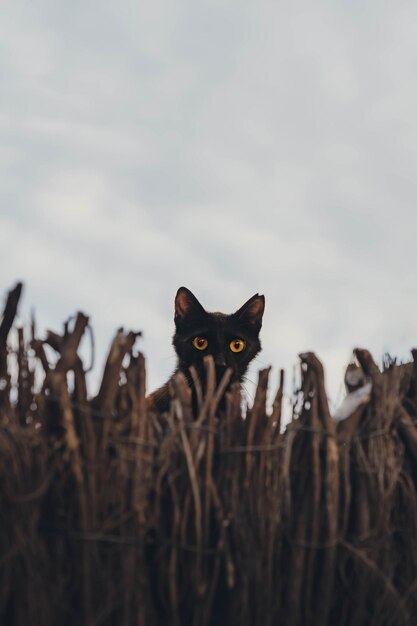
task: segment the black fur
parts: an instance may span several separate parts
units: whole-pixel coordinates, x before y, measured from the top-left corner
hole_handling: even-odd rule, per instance
[[[205,310],[191,291],[184,287],[180,287],[175,297],[175,332],[173,338],[173,344],[178,357],[178,362],[176,372],[181,371],[185,374],[189,384],[192,388],[192,381],[189,371],[191,364],[195,367],[201,381],[205,381],[204,357],[210,355],[214,358],[217,382],[219,382],[227,368],[232,368],[232,375],[231,382],[241,382],[249,364],[261,349],[259,334],[262,324],[262,318],[264,310],[265,297],[256,294],[234,313],[229,315],[217,312],[212,313]],[[150,403],[154,403],[159,410],[166,410],[169,404],[168,383],[149,397]],[[230,349],[230,341],[241,338],[246,343],[243,351],[236,353]],[[203,337],[209,341],[206,350],[198,350],[193,344],[193,340],[197,337]]]

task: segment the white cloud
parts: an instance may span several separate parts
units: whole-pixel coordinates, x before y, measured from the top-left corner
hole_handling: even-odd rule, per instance
[[[370,346],[377,358],[386,348],[404,357],[417,336],[412,270],[417,260],[415,237],[416,227],[417,89],[414,78],[417,49],[413,27],[417,9],[413,3],[368,3],[366,7],[302,2],[292,6],[266,2],[251,6],[243,4],[168,2],[102,4],[98,13],[93,2],[67,8],[53,3],[15,2],[3,11],[0,33],[3,40],[0,167],[0,239],[5,262],[0,265],[0,286],[4,291],[16,277],[27,281],[26,306],[36,305],[41,326],[57,326],[78,307],[92,314],[102,357],[115,327],[122,324],[145,330],[143,345],[148,352],[150,387],[162,382],[174,365],[171,345],[173,296],[180,283],[189,286],[209,309],[234,310],[255,291],[265,292],[267,302],[260,364],[291,367],[300,351],[314,348],[328,366],[331,393],[337,395],[343,368],[355,344]]]

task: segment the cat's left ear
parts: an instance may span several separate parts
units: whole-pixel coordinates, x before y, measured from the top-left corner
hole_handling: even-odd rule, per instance
[[[246,302],[234,315],[234,317],[239,324],[245,325],[258,334],[262,326],[262,321],[265,305],[265,299],[263,295],[256,294]]]
[[[206,316],[205,310],[191,291],[185,287],[180,287],[177,292],[175,299],[175,315],[174,320],[177,327],[182,323]]]

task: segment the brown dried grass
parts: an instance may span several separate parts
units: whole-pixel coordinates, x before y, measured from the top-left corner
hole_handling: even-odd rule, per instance
[[[356,351],[361,367],[373,382],[372,400],[336,427],[328,409],[322,365],[313,353],[301,354],[302,383],[297,411],[283,434],[280,429],[283,391],[283,373],[271,413],[265,404],[270,370],[261,370],[253,406],[243,415],[238,387],[227,392],[226,411],[219,411],[219,402],[228,378],[216,389],[213,362],[207,360],[207,381],[199,390],[199,413],[193,416],[189,389],[182,374],[174,379],[170,412],[162,414],[149,413],[145,400],[145,364],[143,356],[133,351],[137,333],[118,331],[112,344],[97,397],[88,397],[84,367],[77,350],[89,323],[81,312],[62,334],[49,333],[45,342],[38,338],[33,323],[29,336],[19,328],[17,349],[11,350],[8,340],[22,289],[19,285],[9,293],[0,329],[0,622],[8,626],[96,626],[204,626],[234,624],[241,626],[415,626],[417,609],[417,355],[413,352],[414,368],[389,362],[380,371],[366,350]],[[58,353],[54,368],[46,357],[45,343]],[[42,385],[35,388],[35,367],[42,368]],[[16,385],[11,375],[10,358],[16,359]],[[74,387],[68,385],[68,372],[74,372]]]

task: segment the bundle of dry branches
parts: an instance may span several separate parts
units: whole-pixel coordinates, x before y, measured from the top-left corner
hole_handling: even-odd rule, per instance
[[[17,328],[14,348],[9,341],[21,292],[20,284],[9,293],[0,328],[0,622],[9,626],[92,625],[143,626],[202,626],[234,624],[241,626],[373,626],[415,626],[417,605],[417,353],[413,352],[414,365],[402,366],[387,361],[381,371],[366,350],[356,350],[362,376],[372,382],[371,399],[338,424],[331,417],[326,396],[322,366],[313,353],[301,354],[302,383],[291,424],[281,433],[283,372],[272,410],[267,410],[268,369],[260,372],[253,406],[243,413],[239,387],[228,388],[228,374],[216,388],[214,365],[208,358],[205,385],[197,383],[198,415],[193,415],[190,391],[181,373],[174,380],[169,413],[150,413],[145,403],[145,362],[134,348],[138,333],[118,331],[111,346],[98,395],[88,397],[85,367],[79,355],[79,345],[90,323],[81,312],[58,333],[49,332],[45,340],[38,339],[34,322],[29,332]],[[54,366],[46,356],[51,347],[57,354]],[[226,388],[226,410],[218,408]]]

